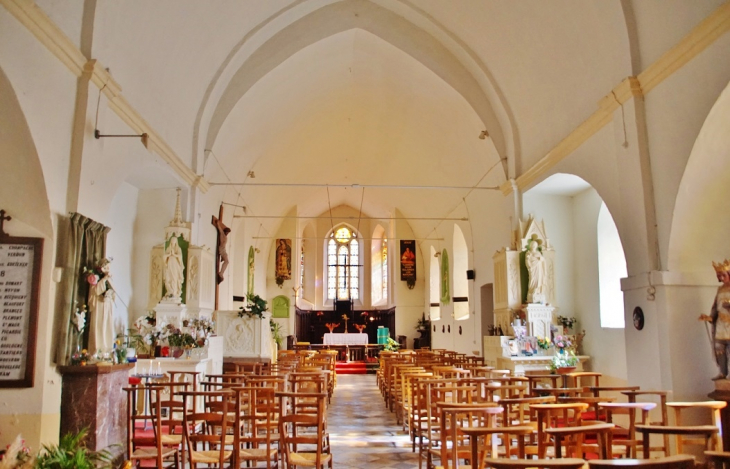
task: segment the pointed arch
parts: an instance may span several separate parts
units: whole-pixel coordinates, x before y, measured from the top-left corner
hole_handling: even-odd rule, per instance
[[[371,243],[371,305],[387,304],[388,300],[388,283],[389,279],[388,270],[388,241],[385,234],[385,230],[379,223],[373,231]]]
[[[217,83],[212,83],[199,111],[194,137],[199,149],[212,148],[226,119],[238,102],[256,83],[289,58],[301,50],[333,35],[353,29],[361,29],[378,37],[411,56],[446,82],[464,98],[483,122],[499,155],[513,155],[515,146],[509,114],[502,101],[495,83],[484,64],[476,60],[476,55],[452,37],[437,37],[399,14],[371,2],[347,0],[328,5],[306,14],[265,38],[256,38],[263,43],[258,48],[244,47],[244,43],[238,44],[216,78]],[[231,77],[226,83],[220,80],[221,76]],[[423,14],[414,9],[411,13],[418,16]],[[206,123],[202,122],[204,115],[210,116]],[[215,102],[209,98],[214,95],[218,96]],[[420,18],[428,22],[425,16]]]
[[[457,320],[464,320],[469,318],[469,300],[468,281],[466,275],[468,268],[468,251],[465,239],[461,228],[455,223],[453,233],[453,273],[452,277],[453,285],[454,317]]]
[[[439,298],[440,288],[440,269],[437,252],[432,245],[430,248],[429,285],[429,297],[430,309],[429,307],[430,320],[435,321],[441,319]]]

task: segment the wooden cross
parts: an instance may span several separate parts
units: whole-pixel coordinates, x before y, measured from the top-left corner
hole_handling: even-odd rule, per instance
[[[9,221],[13,218],[9,216],[5,216],[6,212],[3,208],[1,211],[0,209],[0,237],[6,237],[10,236],[8,234],[4,232],[3,227],[5,219]]]

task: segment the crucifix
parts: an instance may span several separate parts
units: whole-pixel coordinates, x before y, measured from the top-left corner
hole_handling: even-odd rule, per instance
[[[224,279],[224,274],[228,266],[229,262],[227,251],[227,239],[231,229],[223,224],[223,206],[221,203],[219,210],[219,214],[217,218],[213,215],[212,218],[212,224],[217,230],[216,263],[216,276],[215,299],[215,309],[218,310],[219,296],[219,285]]]

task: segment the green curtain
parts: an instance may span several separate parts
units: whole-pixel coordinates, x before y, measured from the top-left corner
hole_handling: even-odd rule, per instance
[[[106,238],[110,228],[77,213],[73,213],[69,219],[66,243],[66,249],[59,249],[66,254],[61,262],[63,266],[63,275],[59,294],[61,298],[56,319],[56,328],[58,340],[55,359],[58,365],[66,365],[77,343],[77,334],[74,326],[71,321],[72,314],[78,308],[85,304],[88,292],[88,285],[82,275],[84,267],[91,268],[98,265],[105,256],[106,244]],[[88,326],[84,331],[83,344],[88,344]]]

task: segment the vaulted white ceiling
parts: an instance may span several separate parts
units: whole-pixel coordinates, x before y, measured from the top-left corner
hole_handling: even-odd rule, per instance
[[[206,2],[170,0],[98,0],[94,14],[92,56],[102,61],[121,85],[125,96],[192,169],[212,183],[244,182],[289,184],[277,187],[213,188],[229,202],[244,203],[256,214],[283,215],[295,206],[302,215],[317,215],[336,205],[350,205],[371,216],[386,217],[398,211],[409,217],[447,216],[469,189],[432,190],[361,187],[355,185],[496,186],[533,165],[595,110],[597,102],[622,80],[666,50],[716,6],[720,0],[704,0],[688,20],[662,14],[685,0],[651,1],[524,0],[519,2],[498,0],[219,0]],[[85,3],[37,2],[69,37],[88,42],[89,31],[80,20]],[[143,171],[129,179],[140,187],[155,187],[153,172]],[[344,188],[302,187],[297,183],[352,185]],[[427,235],[429,224],[416,225],[418,237]],[[486,128],[492,137],[483,141],[477,137]],[[159,186],[171,184],[168,176],[159,178]],[[256,179],[245,179],[249,171],[255,171]]]

